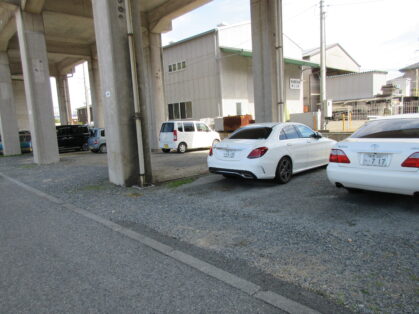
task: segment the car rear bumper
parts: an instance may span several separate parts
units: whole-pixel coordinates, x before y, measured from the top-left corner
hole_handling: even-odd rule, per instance
[[[214,157],[208,157],[208,167],[210,172],[214,173],[230,175],[236,175],[248,179],[270,179],[274,178],[275,174],[268,173],[265,166],[261,160],[246,160],[246,162],[236,161],[225,161],[219,160]]]
[[[360,169],[344,167],[331,163],[327,168],[327,175],[330,182],[338,186],[376,191],[380,192],[395,193],[399,194],[412,195],[419,192],[419,171],[408,172],[392,171],[384,172],[371,169]]]
[[[178,142],[177,144],[177,142],[171,143],[159,143],[159,148],[162,149],[177,149]]]

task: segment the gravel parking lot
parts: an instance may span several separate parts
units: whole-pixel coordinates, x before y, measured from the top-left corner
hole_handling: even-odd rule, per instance
[[[30,156],[0,158],[0,171],[36,188],[129,227],[148,233],[165,241],[178,241],[215,263],[222,261],[230,271],[244,272],[247,267],[274,277],[280,282],[301,287],[332,300],[354,312],[369,313],[417,313],[419,294],[419,232],[419,199],[410,197],[368,192],[352,193],[333,187],[327,180],[324,168],[296,176],[288,185],[278,185],[269,181],[246,181],[213,175],[202,175],[194,181],[190,180],[176,181],[141,190],[133,188],[121,188],[108,183],[106,163],[97,162],[103,156],[97,155],[70,154],[62,156],[62,163],[46,166],[32,165]]]

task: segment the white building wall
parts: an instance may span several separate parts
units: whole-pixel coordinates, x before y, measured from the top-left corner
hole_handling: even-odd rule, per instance
[[[249,82],[249,80],[252,80],[252,75],[250,75],[252,64],[251,65],[252,58],[231,55],[228,53],[222,53],[220,62],[221,62],[222,102],[222,115],[225,116],[234,115],[238,114],[237,109],[237,103],[241,103],[241,114],[251,114],[254,118],[254,113],[253,92],[249,94],[249,87],[253,88],[253,81]]]
[[[28,113],[25,93],[24,84],[23,80],[13,80],[12,82],[13,88],[15,105],[18,124],[19,130],[30,130]]]
[[[288,114],[300,113],[304,113],[303,98],[303,82],[302,71],[298,65],[289,64],[285,64],[284,74],[285,78],[285,94],[287,109]],[[291,89],[290,79],[300,79],[300,89]]]
[[[335,46],[326,50],[326,66],[329,68],[333,68],[350,71],[355,72],[359,72],[360,68],[339,46]],[[309,58],[310,62],[320,63],[320,52],[319,54],[314,55]]]
[[[326,91],[328,99],[332,99],[334,101],[355,99],[370,98],[376,96],[377,94],[381,94],[381,87],[386,84],[386,74],[378,72],[363,72],[365,73],[360,73],[327,77],[326,84],[327,88]]]
[[[220,88],[217,61],[216,60],[216,48],[215,31],[206,35],[164,48],[163,53],[164,79],[166,106],[166,116],[168,119],[167,104],[192,101],[192,118],[197,119],[219,116],[220,100]],[[168,66],[182,61],[186,61],[186,68],[179,71],[169,73]]]
[[[400,91],[401,95],[408,97],[411,96],[411,79],[409,78],[400,77],[388,81],[387,83],[390,83],[396,86]]]

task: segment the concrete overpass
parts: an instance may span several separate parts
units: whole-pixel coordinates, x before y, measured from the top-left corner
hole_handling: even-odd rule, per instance
[[[107,141],[109,176],[111,182],[121,185],[130,185],[151,182],[150,148],[156,147],[160,123],[165,120],[161,48],[161,33],[171,30],[171,23],[173,19],[211,1],[206,0],[0,0],[0,127],[5,155],[20,154],[16,100],[24,97],[32,137],[34,162],[39,164],[58,163],[59,159],[49,76],[56,77],[61,124],[67,124],[71,118],[67,76],[80,63],[88,61],[94,120],[97,126],[107,128]],[[279,18],[277,14],[281,0],[251,0],[254,58],[255,100],[267,120],[276,121],[278,114],[275,69],[281,66],[277,61],[275,39]],[[15,94],[14,80],[24,80],[24,95]]]

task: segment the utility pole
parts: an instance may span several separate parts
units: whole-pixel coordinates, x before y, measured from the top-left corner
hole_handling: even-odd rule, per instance
[[[324,0],[320,0],[320,58],[320,91],[321,113],[321,129],[325,128],[326,121],[325,116],[326,118],[326,101],[327,103],[326,96],[326,58],[325,35],[325,19],[324,4]]]
[[[275,46],[277,65],[276,73],[277,83],[277,96],[278,122],[286,122],[285,111],[285,99],[284,76],[284,65],[283,42],[283,33],[282,10],[282,0],[277,0],[276,3],[275,17],[276,23],[276,31]]]

